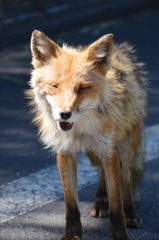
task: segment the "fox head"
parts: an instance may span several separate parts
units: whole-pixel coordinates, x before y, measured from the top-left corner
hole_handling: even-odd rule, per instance
[[[80,47],[78,48],[68,47],[67,45],[63,45],[63,47],[58,46],[55,42],[50,39],[42,32],[35,30],[32,34],[31,42],[32,62],[34,69],[31,81],[31,85],[35,94],[35,98],[41,108],[44,100],[50,110],[53,118],[57,123],[59,129],[65,131],[70,131],[82,115],[88,115],[90,110],[96,109],[100,106],[106,86],[105,76],[109,68],[111,55],[113,48],[113,35],[109,34],[102,37],[87,47],[85,48]]]

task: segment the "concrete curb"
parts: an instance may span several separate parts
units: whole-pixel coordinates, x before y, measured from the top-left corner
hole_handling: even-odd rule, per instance
[[[88,1],[83,0],[81,1],[75,1],[77,2],[67,1],[67,2],[55,7],[45,9],[44,11],[36,11],[29,13],[22,12],[24,13],[13,18],[15,19],[11,18],[6,20],[2,20],[0,23],[1,34],[0,35],[0,47],[1,49],[5,47],[10,46],[15,44],[29,41],[31,33],[34,29],[38,29],[44,31],[48,34],[58,33],[62,31],[66,31],[72,29],[82,27],[86,25],[95,23],[113,18],[124,17],[131,14],[148,9],[159,6],[159,0],[126,0],[107,2],[103,0],[99,1],[100,0],[86,0]]]

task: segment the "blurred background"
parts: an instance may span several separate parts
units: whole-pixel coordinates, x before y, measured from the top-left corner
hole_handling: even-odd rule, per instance
[[[1,30],[0,39],[0,48],[6,47],[6,46],[29,41],[32,30],[36,28],[48,32],[46,33],[56,34],[62,31],[66,31],[85,26],[91,24],[96,23],[110,19],[115,18],[121,18],[125,17],[131,14],[138,13],[142,11],[156,7],[159,5],[159,0],[86,0],[67,0],[69,1],[61,0],[4,0],[0,0],[0,32]]]
[[[148,128],[159,123],[159,0],[48,0],[0,0],[0,189],[2,189],[9,183],[14,185],[14,180],[21,181],[22,177],[31,176],[31,174],[56,164],[55,157],[45,150],[42,145],[38,140],[36,127],[31,124],[32,117],[28,114],[29,110],[24,94],[24,90],[28,88],[28,82],[30,78],[30,73],[32,68],[31,63],[30,40],[31,34],[34,29],[42,31],[60,45],[64,42],[73,45],[88,44],[96,40],[103,35],[109,33],[114,34],[115,43],[121,43],[126,41],[135,46],[137,56],[139,61],[146,63],[145,69],[148,73],[149,84],[148,87],[148,95],[147,116],[145,119],[145,126]],[[157,158],[146,163],[146,174],[142,191],[144,200],[144,204],[140,203],[139,210],[143,220],[143,229],[132,232],[132,239],[159,240],[158,220],[159,199],[159,178],[159,159]],[[40,225],[38,217],[32,222],[38,224],[34,229],[34,224],[30,224],[31,218],[31,214],[27,217],[28,229],[26,226],[26,236],[24,233],[24,224],[20,227],[23,221],[23,215],[17,223],[11,222],[7,222],[0,226],[0,239],[11,239],[15,240],[30,239],[51,239],[45,236],[45,230],[51,233],[51,237],[55,233],[52,229],[52,214],[50,228],[46,228],[48,215],[53,209],[52,205],[49,209],[47,205],[43,211],[47,210],[44,229]],[[9,193],[6,195],[0,190],[0,197],[3,195],[7,205],[0,203],[0,220],[7,219],[11,216],[7,213],[8,205],[12,204],[13,199],[7,199]],[[101,230],[95,228],[94,234],[92,238],[88,237],[87,239],[104,239],[105,225],[102,225]],[[81,196],[86,196],[84,202],[89,202],[89,199],[95,194],[93,189],[89,195],[90,187],[85,188],[86,195],[82,192]],[[24,193],[24,202],[25,200],[25,190],[28,187],[21,185],[21,192]],[[152,140],[152,145],[156,146],[159,138]],[[95,220],[85,218],[89,224],[93,221],[97,227]],[[92,207],[90,202],[87,211]],[[60,222],[55,220],[54,226]],[[57,206],[57,212],[62,208]],[[31,233],[31,237],[24,238]],[[21,235],[18,233],[21,228]],[[39,216],[39,208],[37,212]],[[61,228],[57,232],[61,232]],[[46,215],[44,214],[41,219]]]

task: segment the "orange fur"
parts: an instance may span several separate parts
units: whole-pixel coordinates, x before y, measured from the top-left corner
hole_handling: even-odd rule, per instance
[[[27,93],[33,107],[33,111],[35,115],[34,122],[37,124],[41,138],[45,145],[57,153],[57,161],[63,185],[66,204],[66,235],[61,239],[81,239],[82,235],[82,229],[80,219],[80,214],[78,209],[77,190],[76,168],[75,157],[76,153],[80,151],[86,152],[93,165],[98,167],[100,174],[100,179],[98,188],[91,214],[93,216],[105,217],[110,212],[111,227],[112,239],[128,240],[125,226],[132,227],[140,227],[140,219],[136,216],[133,193],[136,199],[138,191],[138,185],[142,176],[144,153],[144,143],[142,134],[143,120],[145,113],[146,95],[145,86],[146,82],[142,68],[143,64],[137,62],[135,57],[133,48],[126,43],[119,45],[114,45],[113,36],[110,34],[104,36],[87,47],[83,48],[82,47],[76,48],[65,45],[61,48],[44,34],[36,30],[32,33],[31,48],[33,56],[32,63],[34,67],[30,83],[31,89]],[[126,218],[125,222],[124,211]]]

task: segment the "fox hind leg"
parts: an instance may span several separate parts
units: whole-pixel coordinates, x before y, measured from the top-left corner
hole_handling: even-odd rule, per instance
[[[123,142],[118,144],[118,149],[120,156],[122,168],[121,172],[122,182],[122,189],[123,199],[124,209],[126,220],[126,226],[132,228],[138,228],[141,226],[141,222],[140,218],[136,215],[136,212],[134,200],[134,194],[135,192],[137,198],[138,189],[138,185],[141,179],[143,167],[143,144],[141,134],[141,132],[138,125],[138,127],[135,127],[131,134]]]
[[[134,203],[135,202],[139,202],[140,200],[140,196],[139,183],[141,182],[143,174],[144,162],[145,144],[143,137],[141,136],[140,142],[137,149],[136,153],[131,169],[130,173],[131,175],[131,183],[132,191],[133,205]],[[131,213],[131,212],[132,211],[128,212],[129,209],[126,210],[126,206],[125,209],[125,213],[128,217],[127,216],[126,221],[127,227],[139,228],[140,227],[142,223],[141,219],[137,216],[135,212]]]
[[[94,217],[98,217],[102,218],[108,216],[109,214],[109,205],[107,193],[106,189],[106,185],[104,173],[103,168],[100,172],[100,177],[99,184],[97,189],[96,196],[94,201],[93,206],[91,210],[90,215]]]
[[[143,175],[144,163],[145,147],[145,141],[143,136],[141,136],[140,142],[137,149],[136,154],[131,170],[131,178],[133,190],[134,201],[137,202],[139,202],[141,197],[140,196],[139,185],[142,179]]]
[[[93,165],[98,168],[99,174],[99,182],[95,198],[92,208],[90,212],[90,215],[94,217],[98,217],[103,218],[108,216],[109,214],[109,205],[107,192],[106,187],[106,182],[104,172],[101,165],[100,161],[95,157],[93,153],[89,152],[87,152],[87,156],[88,156],[92,164]]]

